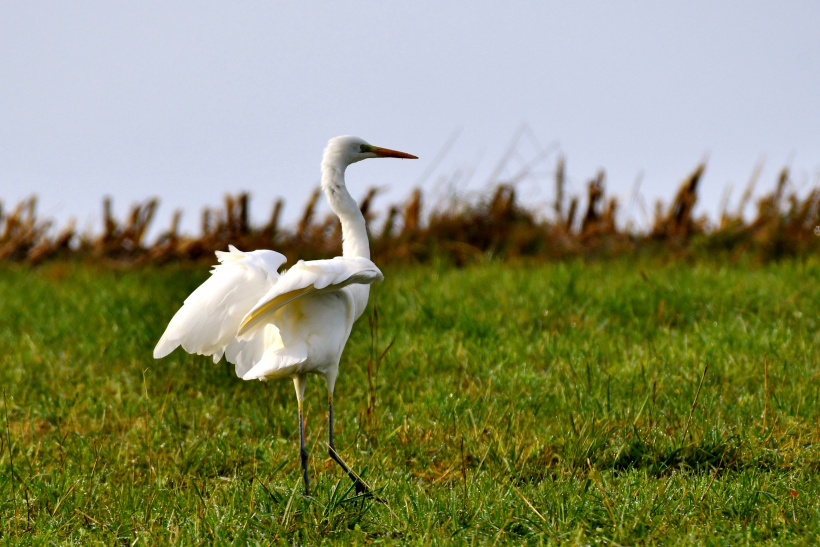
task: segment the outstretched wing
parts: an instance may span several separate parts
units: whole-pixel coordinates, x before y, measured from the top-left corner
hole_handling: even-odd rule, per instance
[[[312,294],[335,291],[352,284],[369,284],[383,280],[383,275],[371,260],[360,257],[338,257],[330,260],[300,261],[283,275],[279,280],[242,319],[238,329],[238,340],[246,340],[256,335],[262,327],[272,322],[274,314],[289,303]]]
[[[236,338],[237,331],[243,318],[280,280],[279,268],[287,259],[279,253],[267,250],[242,252],[229,245],[229,252],[215,252],[220,263],[213,268],[211,277],[201,285],[188,297],[180,310],[175,314],[154,350],[154,358],[162,358],[181,345],[187,352],[213,356],[215,363],[225,354],[229,361],[235,364],[237,373],[241,378],[261,357],[265,347],[264,333],[241,341]]]

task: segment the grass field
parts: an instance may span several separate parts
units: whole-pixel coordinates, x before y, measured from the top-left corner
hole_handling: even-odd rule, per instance
[[[314,498],[302,498],[295,398],[291,382],[242,382],[228,365],[178,351],[160,362],[152,359],[152,348],[184,297],[208,275],[205,265],[123,270],[54,262],[35,269],[13,265],[0,266],[0,379],[5,390],[0,449],[0,544],[336,544],[403,543],[426,544],[816,544],[820,535],[820,344],[820,262],[814,259],[766,264],[668,263],[647,259],[534,265],[491,264],[460,269],[437,266],[391,266],[370,298],[379,311],[373,334],[366,316],[357,324],[344,355],[335,398],[337,444],[343,456],[389,504],[355,499],[348,480],[326,455],[326,389],[318,378],[308,380],[307,429]],[[372,389],[368,381],[368,360],[372,361]],[[377,356],[396,338],[380,363]]]

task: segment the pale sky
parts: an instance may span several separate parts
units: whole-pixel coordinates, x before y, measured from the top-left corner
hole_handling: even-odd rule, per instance
[[[201,207],[220,203],[224,192],[251,191],[253,222],[264,222],[276,195],[286,198],[286,218],[293,219],[318,180],[321,152],[329,137],[352,133],[374,144],[419,155],[420,161],[370,160],[348,170],[348,185],[356,198],[373,184],[391,189],[376,205],[403,198],[424,174],[447,141],[458,132],[453,147],[423,182],[429,192],[459,171],[476,169],[466,188],[484,187],[517,129],[526,123],[539,145],[526,135],[520,148],[526,161],[554,142],[557,147],[535,170],[542,175],[521,181],[522,193],[535,202],[550,201],[556,152],[565,153],[572,190],[581,190],[599,168],[606,168],[608,189],[627,203],[640,173],[640,191],[650,206],[655,197],[671,199],[681,179],[708,154],[701,207],[714,215],[727,184],[735,183],[731,202],[735,204],[759,158],[766,160],[758,191],[770,190],[780,166],[790,165],[801,189],[818,182],[820,160],[820,4],[812,2],[474,2],[155,2],[143,1],[3,2],[0,8],[0,197],[6,205],[34,192],[41,196],[41,213],[63,221],[73,215],[99,229],[102,196],[112,195],[119,215],[134,201],[157,195],[163,200],[154,232],[166,226],[174,208],[184,207],[184,229],[197,231]],[[521,164],[513,162],[500,176],[511,177]]]

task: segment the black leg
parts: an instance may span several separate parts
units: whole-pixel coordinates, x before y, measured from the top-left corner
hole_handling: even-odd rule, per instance
[[[308,469],[308,454],[305,445],[304,422],[302,406],[302,402],[299,400],[299,410],[298,414],[299,422],[300,447],[299,451],[301,466],[303,470],[303,475],[305,490],[305,496],[310,496]]]
[[[328,441],[329,447],[328,452],[330,456],[343,470],[354,483],[355,491],[357,495],[369,491],[368,487],[349,469],[339,456],[335,448],[333,437],[333,398],[331,393],[329,396],[329,418],[328,429],[329,437]]]

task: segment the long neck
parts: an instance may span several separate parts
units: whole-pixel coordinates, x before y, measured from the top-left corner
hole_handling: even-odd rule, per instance
[[[340,219],[342,229],[343,245],[343,257],[359,257],[370,258],[370,250],[365,221],[357,203],[350,194],[346,187],[344,177],[345,166],[341,166],[336,162],[322,162],[322,173],[321,186],[332,209]]]

